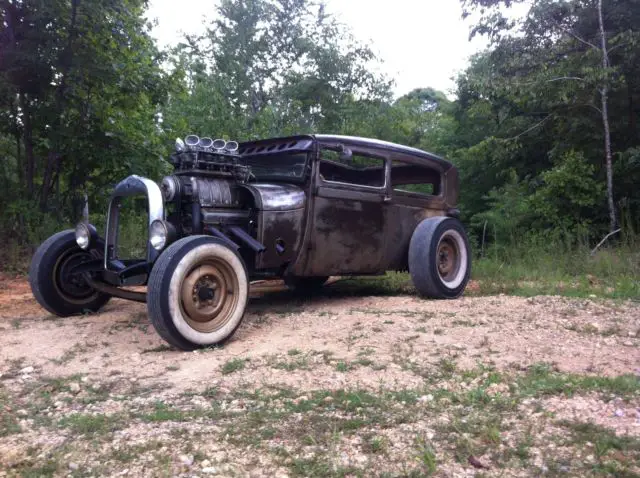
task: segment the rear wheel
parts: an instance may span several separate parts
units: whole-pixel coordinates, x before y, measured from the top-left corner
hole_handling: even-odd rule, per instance
[[[95,290],[88,284],[81,273],[73,273],[73,268],[83,262],[98,258],[99,254],[81,249],[76,243],[74,230],[66,230],[53,235],[41,244],[32,259],[29,271],[29,281],[33,294],[40,305],[52,314],[62,317],[81,313],[87,311],[97,311],[109,300],[110,296]]]
[[[471,265],[471,260],[466,232],[458,219],[446,217],[435,217],[423,220],[413,233],[409,249],[409,270],[414,284],[419,293],[425,296],[438,299],[450,299],[459,297],[464,290],[469,280]]]
[[[148,282],[147,302],[149,317],[160,336],[172,345],[183,350],[192,350],[204,346],[219,344],[230,338],[241,323],[248,299],[249,282],[244,264],[238,254],[218,239],[207,236],[191,236],[177,241],[165,250],[155,264]]]

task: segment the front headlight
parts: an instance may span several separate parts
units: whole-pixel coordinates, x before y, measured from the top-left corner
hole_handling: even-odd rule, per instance
[[[155,250],[160,251],[166,246],[169,234],[168,229],[165,224],[163,220],[155,220],[150,226],[149,235],[149,239],[152,246]]]
[[[150,226],[149,231],[149,240],[152,247],[159,252],[176,239],[176,230],[172,224],[164,220],[154,220]]]
[[[82,222],[77,225],[75,229],[75,239],[78,246],[84,250],[89,249],[92,241],[97,235],[95,227],[89,224]]]

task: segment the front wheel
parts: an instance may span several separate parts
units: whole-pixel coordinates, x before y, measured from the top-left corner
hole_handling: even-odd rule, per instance
[[[184,350],[193,350],[200,347],[219,344],[231,337],[242,321],[248,299],[249,282],[245,266],[239,255],[218,239],[207,236],[190,236],[177,241],[168,247],[160,256],[152,269],[148,283],[147,304],[150,320],[161,337],[174,347]]]
[[[459,297],[463,292],[469,280],[471,267],[471,259],[467,235],[460,221],[454,218],[444,217],[426,218],[417,226],[410,241],[408,262],[410,274],[414,285],[420,294],[429,297],[439,299],[451,299]]]
[[[83,262],[97,258],[91,252],[83,250],[76,243],[74,230],[66,230],[53,235],[41,244],[32,258],[29,271],[29,282],[34,296],[39,304],[49,312],[60,317],[64,317],[89,311],[95,312],[107,303],[111,296],[95,290],[86,282],[83,275],[79,273],[73,273],[73,268]]]

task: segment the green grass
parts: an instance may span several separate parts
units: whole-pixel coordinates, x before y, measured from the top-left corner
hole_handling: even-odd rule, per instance
[[[599,297],[620,298],[640,298],[640,240],[632,235],[616,247],[601,248],[592,257],[590,248],[586,245],[569,246],[563,243],[542,238],[538,240],[526,239],[515,245],[490,248],[482,258],[476,260],[473,265],[473,278],[479,281],[479,294],[505,293],[528,296],[540,294],[551,294],[584,297],[595,295]]]
[[[196,454],[200,440],[217,440],[242,450],[249,449],[268,455],[291,476],[370,476],[372,459],[397,464],[391,476],[431,476],[440,473],[445,464],[455,461],[467,468],[469,456],[480,457],[497,472],[541,474],[532,463],[543,443],[554,442],[558,451],[543,456],[551,477],[568,467],[573,476],[632,476],[634,462],[640,458],[640,441],[591,424],[555,420],[552,415],[532,416],[527,404],[551,395],[562,396],[600,392],[605,400],[613,395],[625,399],[637,398],[640,384],[635,376],[601,377],[561,373],[544,364],[538,364],[525,371],[499,371],[486,365],[462,370],[452,358],[443,358],[437,364],[408,366],[425,379],[420,385],[401,389],[331,389],[299,390],[278,386],[253,389],[242,386],[230,392],[214,387],[155,402],[141,404],[135,400],[123,402],[124,408],[116,414],[75,413],[39,426],[68,429],[73,440],[44,458],[38,449],[15,470],[47,476],[64,471],[70,460],[62,457],[71,451],[84,453],[89,442],[93,447],[108,446],[113,431],[141,424],[155,430],[168,430],[168,437],[139,444],[140,448],[107,450],[103,454],[119,466],[126,463],[140,463],[140,455],[166,447],[178,454]],[[19,399],[40,402],[45,391],[49,404],[52,394],[67,392],[70,377],[48,380],[24,391],[21,395],[0,394],[0,408]],[[335,457],[345,443],[355,443],[369,459],[361,463],[347,465]],[[209,406],[194,408],[192,398],[197,395],[208,400]],[[489,388],[494,384],[506,384],[505,392],[497,394]],[[358,355],[362,358],[375,354],[375,349],[363,348]],[[202,437],[191,434],[196,424],[204,426]],[[285,354],[285,359],[298,359],[309,354]],[[78,408],[81,398],[71,397],[74,410]],[[156,464],[154,469],[160,477],[163,464]],[[284,439],[288,444],[286,449],[277,445]],[[596,457],[588,463],[582,458],[588,455]],[[571,451],[566,463],[563,450]],[[100,469],[92,469],[94,476],[100,475]],[[399,444],[405,454],[398,455]],[[344,363],[334,359],[332,365]],[[463,382],[471,385],[456,387]]]
[[[555,372],[551,367],[545,364],[538,364],[529,368],[526,374],[517,379],[519,394],[529,396],[561,395],[570,396],[580,393],[595,392],[605,395],[613,394],[619,397],[628,398],[640,395],[640,379],[632,374],[628,374],[612,377],[589,375],[578,375]]]
[[[152,411],[140,415],[141,419],[146,422],[156,422],[177,421],[179,422],[186,421],[191,417],[188,413],[165,404],[161,402],[156,402]]]
[[[123,428],[124,424],[122,417],[116,415],[94,414],[87,414],[79,413],[64,417],[58,421],[59,428],[67,428],[76,434],[87,434],[94,435],[108,433]]]
[[[235,358],[229,360],[222,365],[221,371],[223,375],[227,375],[244,369],[249,359],[243,358]]]
[[[492,295],[503,293],[524,296],[543,295],[557,295],[579,297],[634,298],[640,298],[640,238],[628,236],[615,247],[601,248],[592,257],[590,247],[586,245],[569,245],[543,237],[539,239],[522,238],[509,245],[494,245],[486,249],[482,257],[476,256],[472,262],[472,279],[475,285],[467,290],[466,295]],[[416,294],[409,273],[390,272],[382,276],[355,278],[342,281],[332,287],[336,294],[362,293],[368,295],[391,295]]]
[[[3,437],[21,432],[21,428],[11,410],[11,401],[7,393],[3,389],[2,385],[0,385],[0,438]]]
[[[287,357],[283,358],[276,356],[270,357],[267,362],[270,366],[274,368],[288,371],[301,370],[310,370],[311,368],[308,355],[301,352],[296,349],[288,350]]]
[[[573,297],[596,297],[620,299],[640,299],[640,246],[631,244],[615,248],[601,249],[592,257],[588,247],[568,247],[562,244],[526,244],[489,249],[484,256],[473,260],[471,279],[475,282],[464,294],[471,296],[494,295],[502,293],[527,297],[537,295],[557,295]],[[408,273],[390,272],[382,276],[347,279],[331,286],[335,294],[354,294],[359,290],[362,295],[399,295],[416,293]]]

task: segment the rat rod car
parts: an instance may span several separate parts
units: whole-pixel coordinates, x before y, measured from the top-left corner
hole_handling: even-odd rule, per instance
[[[471,258],[465,229],[457,218],[458,174],[456,167],[438,156],[406,146],[364,138],[327,135],[308,135],[238,143],[191,136],[176,142],[176,151],[170,158],[176,172],[164,178],[160,185],[149,179],[133,175],[120,182],[113,191],[108,210],[104,237],[99,236],[95,227],[85,221],[44,241],[33,257],[29,274],[32,291],[39,303],[53,314],[63,316],[99,309],[113,296],[147,303],[149,317],[160,336],[175,347],[186,350],[221,343],[230,337],[241,323],[248,300],[250,280],[280,277],[292,289],[308,292],[323,285],[329,276],[377,275],[389,270],[408,270],[418,293],[431,298],[458,298],[469,280]],[[118,240],[119,213],[125,197],[143,196],[148,209],[148,236],[146,240],[146,258],[126,259],[119,257]],[[146,284],[147,293],[126,288]]]

